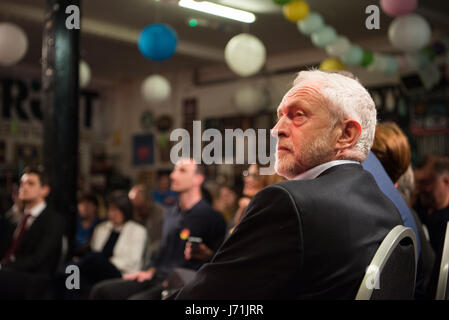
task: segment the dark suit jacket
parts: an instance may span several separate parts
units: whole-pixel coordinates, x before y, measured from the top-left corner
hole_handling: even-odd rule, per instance
[[[363,278],[366,269],[383,239],[392,228],[402,223],[399,213],[393,203],[380,191],[371,174],[363,170],[361,166],[356,164],[343,164],[328,169],[315,179],[303,181],[286,181],[266,187],[253,198],[240,224],[218,251],[211,262],[203,266],[198,272],[194,280],[185,286],[176,299],[354,299]]]
[[[10,270],[45,274],[49,274],[55,272],[61,253],[62,237],[64,230],[63,218],[46,207],[44,211],[36,218],[30,227],[24,233],[19,246],[15,253],[15,260],[7,263],[2,267],[5,269]],[[9,233],[4,241],[0,255],[3,257],[7,249],[11,245],[13,228],[9,228]]]

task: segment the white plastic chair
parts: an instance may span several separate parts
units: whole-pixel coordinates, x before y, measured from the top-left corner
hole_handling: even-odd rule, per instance
[[[390,231],[382,242],[370,264],[368,267],[360,287],[356,296],[356,300],[379,300],[402,299],[413,299],[415,286],[417,267],[417,253],[416,236],[413,229],[398,225]],[[410,252],[414,255],[412,263],[412,270],[401,270],[397,268],[393,268],[398,274],[390,275],[391,279],[385,284],[386,281],[382,284],[383,273],[388,263],[395,263],[402,258],[406,265],[411,261]],[[399,256],[393,254],[398,248],[402,247],[407,248],[407,245],[412,245],[414,250],[403,250],[399,252]]]
[[[444,243],[439,275],[436,296],[435,300],[449,300],[449,289],[448,282],[449,260],[449,223],[448,221],[446,228],[445,238]]]

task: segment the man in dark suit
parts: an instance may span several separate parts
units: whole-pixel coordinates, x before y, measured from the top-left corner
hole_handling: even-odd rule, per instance
[[[42,170],[27,168],[22,175],[19,191],[18,207],[14,210],[10,210],[5,216],[7,224],[6,231],[0,237],[0,299],[13,299],[36,298],[41,296],[50,277],[55,271],[60,258],[63,229],[63,219],[47,207],[45,200],[50,191],[48,179]]]
[[[375,105],[368,92],[355,80],[340,74],[331,74],[315,70],[300,72],[294,82],[293,87],[284,97],[278,108],[278,121],[272,132],[278,139],[275,170],[289,180],[265,188],[253,198],[241,222],[209,263],[201,268],[194,279],[179,292],[176,299],[354,299],[368,266],[380,244],[391,229],[403,222],[394,204],[380,190],[371,174],[364,170],[360,164],[364,161],[372,145],[376,121]]]

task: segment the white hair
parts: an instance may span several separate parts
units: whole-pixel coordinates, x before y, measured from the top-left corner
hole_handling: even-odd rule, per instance
[[[294,87],[302,83],[311,81],[316,85],[316,89],[322,94],[319,98],[323,104],[328,106],[334,126],[348,119],[352,119],[356,121],[361,125],[362,131],[355,145],[350,149],[343,152],[339,159],[347,159],[361,161],[365,160],[373,144],[377,119],[377,114],[374,102],[369,93],[360,83],[355,76],[348,72],[325,72],[318,70],[300,71],[293,83]]]

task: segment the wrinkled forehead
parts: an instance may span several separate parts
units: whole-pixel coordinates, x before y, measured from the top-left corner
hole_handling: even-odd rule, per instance
[[[306,82],[302,82],[292,87],[284,96],[278,108],[278,112],[281,108],[290,106],[292,103],[299,104],[304,103],[310,106],[318,106],[323,103],[323,98],[322,94],[319,89],[319,84],[315,81],[308,81]]]

